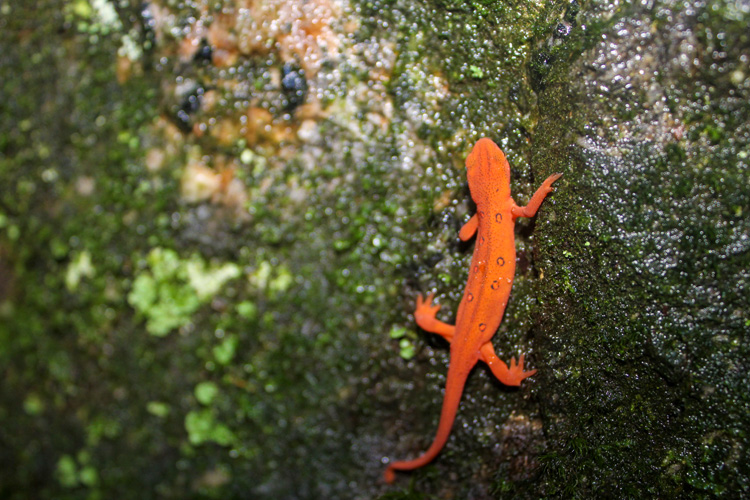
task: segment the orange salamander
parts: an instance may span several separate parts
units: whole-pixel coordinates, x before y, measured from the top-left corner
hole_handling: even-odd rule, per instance
[[[518,363],[512,358],[509,366],[498,358],[490,341],[500,324],[511,291],[516,261],[514,227],[517,217],[534,217],[545,197],[552,191],[551,184],[561,177],[560,173],[548,176],[526,206],[517,206],[510,193],[510,168],[505,156],[498,146],[488,138],[482,138],[475,145],[466,160],[467,176],[472,197],[477,207],[477,213],[460,229],[459,238],[465,241],[477,235],[470,271],[463,297],[459,306],[455,326],[440,321],[435,317],[440,305],[432,305],[433,293],[425,299],[419,294],[414,315],[417,323],[422,329],[441,335],[450,343],[450,360],[442,409],[436,437],[427,451],[415,460],[392,462],[387,468],[383,477],[390,484],[395,478],[395,470],[412,470],[431,462],[444,446],[449,436],[468,374],[480,359],[488,364],[493,374],[505,385],[518,386],[526,378],[535,374],[537,370],[524,371],[524,355],[520,356]]]

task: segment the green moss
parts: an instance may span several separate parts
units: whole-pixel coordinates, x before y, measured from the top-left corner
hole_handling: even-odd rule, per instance
[[[68,488],[74,487],[78,484],[79,480],[77,472],[77,466],[74,459],[68,455],[64,455],[59,460],[57,464],[57,475],[61,485]]]
[[[231,362],[235,355],[237,347],[239,343],[239,337],[232,335],[224,339],[221,343],[214,347],[212,351],[216,362],[222,365],[227,365]]]
[[[40,397],[38,394],[32,393],[26,397],[23,404],[24,410],[28,415],[33,416],[37,416],[42,414],[45,409],[46,404]]]
[[[231,430],[225,425],[217,421],[211,409],[204,409],[202,410],[189,412],[186,416],[184,425],[187,432],[190,443],[194,445],[200,445],[207,442],[212,442],[224,446],[231,444],[235,439]]]
[[[202,404],[207,406],[211,404],[219,393],[219,389],[217,385],[209,381],[205,381],[198,384],[195,388],[194,393],[197,400]]]
[[[158,416],[156,417],[164,418],[168,416],[170,412],[170,408],[168,404],[162,402],[156,401],[150,401],[147,405],[147,411],[153,415]]]
[[[470,75],[472,78],[479,79],[481,80],[484,76],[484,73],[480,67],[475,66],[471,65],[469,68]]]
[[[56,473],[59,481],[62,486],[66,488],[73,488],[80,485],[91,488],[97,484],[99,479],[97,469],[89,464],[91,458],[89,454],[85,452],[80,452],[76,459],[68,455],[64,455],[58,460]]]

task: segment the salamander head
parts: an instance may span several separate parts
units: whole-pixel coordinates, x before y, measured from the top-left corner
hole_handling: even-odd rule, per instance
[[[510,167],[504,154],[494,142],[487,138],[482,138],[475,144],[466,160],[467,176],[472,197],[477,204],[487,203],[492,199],[510,197]]]

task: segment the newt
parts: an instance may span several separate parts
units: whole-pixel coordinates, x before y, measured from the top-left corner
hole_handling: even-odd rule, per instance
[[[427,451],[416,459],[391,463],[385,470],[384,479],[388,484],[395,480],[395,471],[413,470],[427,464],[437,456],[446,443],[456,416],[465,383],[469,373],[479,360],[485,362],[499,381],[508,386],[519,386],[523,380],[534,375],[538,370],[524,371],[524,354],[520,355],[518,362],[512,357],[509,366],[496,355],[491,340],[501,322],[511,290],[515,272],[516,258],[514,230],[515,220],[520,217],[533,217],[548,194],[554,189],[550,186],[563,174],[557,173],[549,176],[535,192],[526,206],[518,206],[510,195],[510,166],[503,152],[492,140],[483,137],[475,144],[466,160],[467,177],[471,195],[477,206],[477,211],[459,231],[459,238],[465,242],[476,235],[476,241],[464,294],[458,308],[455,326],[442,322],[435,317],[441,306],[432,304],[434,293],[425,298],[418,294],[414,316],[419,328],[442,336],[450,343],[450,359],[442,408],[436,436]]]

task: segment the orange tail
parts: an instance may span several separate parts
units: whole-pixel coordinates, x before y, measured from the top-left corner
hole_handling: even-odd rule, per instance
[[[395,478],[395,470],[412,470],[425,465],[434,459],[439,453],[446,443],[453,425],[464,387],[468,373],[452,373],[453,364],[449,368],[446,383],[446,387],[439,424],[435,439],[426,452],[416,459],[408,461],[393,462],[387,468],[384,473],[384,478],[387,483],[392,483]]]

